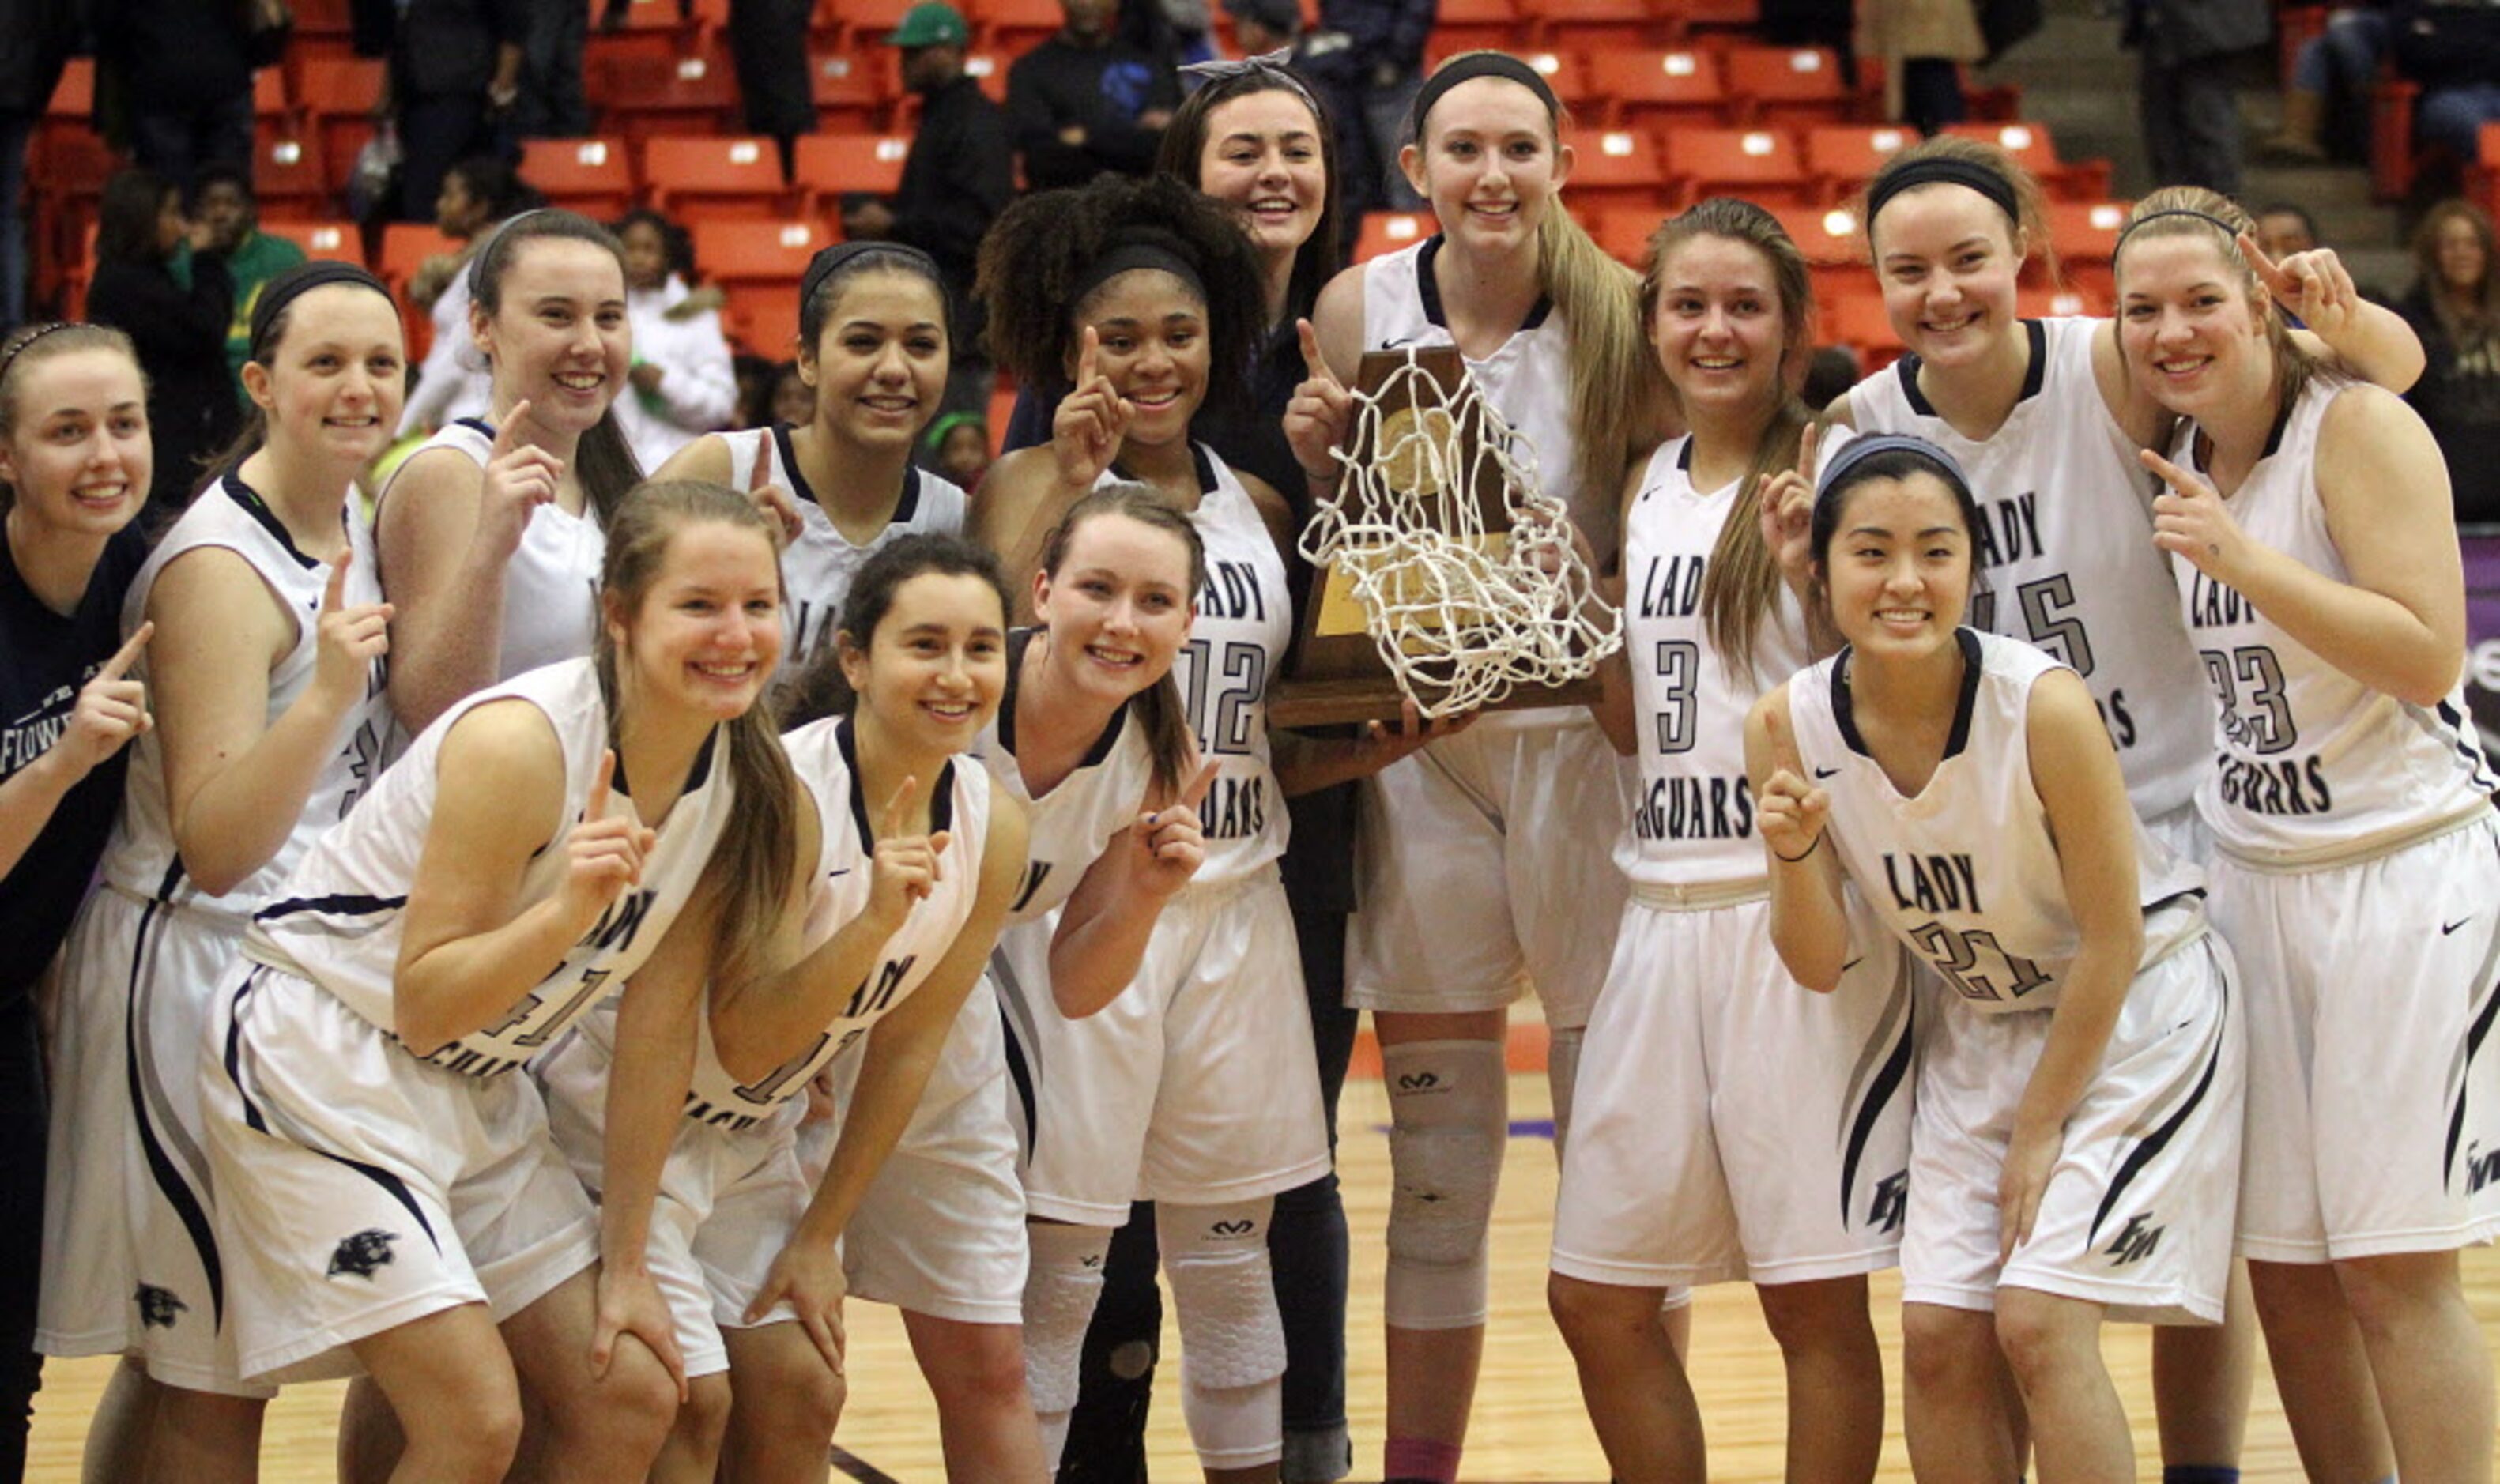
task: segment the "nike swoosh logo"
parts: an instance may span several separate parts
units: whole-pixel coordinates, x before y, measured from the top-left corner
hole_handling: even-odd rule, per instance
[[[1827,778],[1835,775],[1841,771],[1837,768],[1827,768],[1816,767],[1813,771],[1814,775],[1818,780]]]
[[[2467,918],[2444,925],[2441,931],[2443,936],[2451,935],[2472,920],[2472,915]]]
[[[1862,955],[1847,960],[1841,967],[1840,973],[1845,974],[1863,961]]]
[[[852,868],[840,868],[828,873],[827,879],[833,879],[850,874]]]

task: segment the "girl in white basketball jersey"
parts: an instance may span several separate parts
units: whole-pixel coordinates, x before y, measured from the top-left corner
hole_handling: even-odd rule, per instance
[[[1363,803],[1360,906],[1350,924],[1349,1004],[1371,1009],[1389,1066],[1397,1190],[1388,1227],[1389,1477],[1454,1479],[1479,1363],[1487,1303],[1486,1237],[1506,1130],[1506,1080],[1501,1044],[1507,1005],[1532,981],[1554,1031],[1557,1129],[1566,1128],[1579,1037],[1605,973],[1625,895],[1606,849],[1625,824],[1620,762],[1589,717],[1575,709],[1509,711],[1380,775]],[[1628,458],[1665,429],[1658,362],[1643,341],[1634,279],[1595,245],[1560,202],[1572,164],[1560,103],[1532,67],[1498,52],[1473,52],[1446,61],[1417,96],[1399,164],[1438,218],[1437,236],[1340,274],[1319,299],[1311,378],[1288,413],[1288,430],[1315,493],[1332,488],[1348,380],[1368,349],[1455,344],[1485,396],[1530,445],[1542,492],[1565,503],[1603,570],[1618,556],[1618,499]]]
[[[382,591],[396,606],[390,698],[403,728],[414,734],[467,693],[541,665],[589,654],[599,621],[596,597],[607,523],[641,475],[610,406],[625,384],[631,346],[620,247],[605,227],[569,212],[542,209],[511,217],[477,249],[466,269],[472,299],[468,331],[492,370],[492,406],[485,419],[450,423],[402,463],[378,499],[374,530]]]
[[[707,978],[733,988],[754,975],[777,930],[797,869],[795,782],[759,701],[781,645],[775,531],[745,498],[715,486],[662,482],[636,490],[610,523],[597,653],[528,673],[466,700],[419,736],[347,819],[322,838],[253,924],[213,1018],[203,1097],[246,1376],[319,1372],[348,1349],[398,1413],[407,1477],[496,1479],[513,1466],[524,1407],[543,1424],[524,1472],[585,1481],[641,1477],[670,1428],[684,1385],[668,1311],[644,1259],[654,1188],[682,1113]],[[618,1054],[604,1113],[606,1204],[595,1210],[549,1136],[543,1102],[520,1066],[596,1004],[622,988]]]
[[[2493,1369],[2462,1293],[2454,1249],[2499,1235],[2500,1072],[2484,1034],[2500,995],[2500,838],[2487,798],[2495,784],[2462,700],[2466,604],[2443,460],[2419,418],[2391,394],[2320,372],[2297,344],[2233,246],[2250,218],[2214,192],[2174,187],[2140,201],[2119,245],[2122,338],[2132,379],[2183,418],[2168,458],[2143,456],[2170,487],[2154,505],[2155,543],[2173,558],[2182,611],[2221,703],[2220,723],[2196,803],[2215,840],[2214,912],[2244,966],[2253,1072],[2239,1230],[2289,1418],[2313,1477],[2383,1477],[2386,1461],[2358,1451],[2381,1412],[2403,1478],[2486,1478],[2493,1469]],[[2356,1325],[2366,1365],[2345,1365]]]
[[[122,1397],[103,1413],[96,1462],[162,1474],[248,1479],[256,1472],[260,1409],[273,1389],[237,1369],[232,1254],[218,1245],[201,1125],[202,1029],[253,912],[269,902],[312,842],[333,827],[372,780],[387,720],[379,696],[389,609],[347,601],[346,507],[357,472],[380,450],[397,416],[405,379],[399,319],[384,288],[361,268],[309,264],[271,280],[256,306],[245,382],[258,414],[225,472],[170,529],[133,583],[122,619],[128,631],[152,622],[155,637],[141,669],[154,692],[156,725],[137,749],[122,816],[70,946],[47,1222],[49,1283],[41,1320],[44,1346],[53,1354],[129,1353]]]
[[[988,773],[967,751],[995,709],[1004,676],[1005,601],[991,557],[956,538],[922,535],[890,544],[861,568],[822,669],[833,673],[830,710],[783,739],[810,807],[801,809],[798,836],[807,907],[802,957],[768,977],[716,989],[653,1221],[651,1263],[670,1298],[693,1385],[652,1477],[672,1481],[819,1479],[842,1400],[840,1302],[855,1256],[835,1246],[915,1108],[1024,875],[1023,813],[993,797]],[[601,1106],[616,1053],[614,1017],[594,1012],[543,1068],[558,1138],[594,1191],[602,1187]],[[839,1107],[840,1134],[825,1166],[806,1171],[794,1138],[809,1083],[837,1060],[858,1083]],[[981,1448],[958,1476],[1036,1479],[1042,1471],[1030,1414],[1011,1386],[1022,1449]],[[941,1220],[921,1224],[912,1238],[933,1249],[954,1237]],[[1021,1358],[1010,1344],[1005,1363],[1010,1383]]]
[[[1891,325],[1909,352],[1836,401],[1829,415],[1861,431],[1916,434],[1949,450],[1967,472],[1986,517],[1977,554],[1990,590],[1974,597],[1971,626],[2035,643],[2084,676],[2108,726],[2139,815],[2173,846],[2203,857],[2190,798],[2207,760],[2212,706],[2189,640],[2176,617],[2168,574],[2149,544],[2151,482],[2133,461],[2139,448],[2164,446],[2172,415],[2123,371],[2114,322],[2102,317],[2021,318],[2016,279],[2026,261],[2050,258],[2041,186],[1995,145],[1940,136],[1894,154],[1871,181],[1861,216]],[[2170,1484],[2226,1484],[2235,1477],[2253,1370],[2254,1328],[2238,1284],[2224,1330],[2156,1330],[2155,1382]],[[2408,385],[2423,365],[2419,343],[2395,313],[2361,301],[2331,250],[2268,262],[2252,242],[2243,247],[2272,294],[2310,325],[2300,341],[2394,388]]]
[[[1287,835],[1283,791],[1354,775],[1377,748],[1270,741],[1263,708],[1293,624],[1281,546],[1289,516],[1270,488],[1231,469],[1190,435],[1200,406],[1235,398],[1262,309],[1255,255],[1227,209],[1168,179],[1104,181],[1020,201],[991,230],[980,266],[993,349],[1014,375],[1068,393],[1057,408],[1052,445],[1016,451],[993,467],[974,509],[975,528],[1006,555],[1011,580],[1034,570],[1048,531],[1097,483],[1122,478],[1145,484],[1191,518],[1204,544],[1207,569],[1183,667],[1191,728],[1217,773],[1200,808],[1206,861],[1159,916],[1135,983],[1091,1018],[1057,1027],[1036,1069],[1027,1189],[1032,1214],[1064,1227],[1036,1239],[1026,1318],[1036,1403],[1050,1427],[1074,1402],[1074,1359],[1094,1299],[1035,1303],[1037,1290],[1073,1293],[1136,1198],[1152,1198],[1184,1339],[1184,1409],[1210,1478],[1274,1479],[1281,1448],[1282,1337],[1264,1239],[1269,1198],[1323,1173],[1329,1155],[1291,919],[1273,865]],[[1038,923],[1002,944],[1030,1012],[1056,1012]],[[1064,1377],[1038,1368],[1065,1359]]]
[[[1706,1474],[1700,1421],[1681,1361],[1658,1316],[1667,1294],[1698,1283],[1752,1276],[1788,1366],[1791,1475],[1818,1479],[1872,1478],[1883,1435],[1883,1379],[1863,1275],[1894,1260],[1909,1147],[1910,984],[1889,940],[1859,943],[1861,962],[1838,995],[1812,996],[1790,979],[1768,943],[1767,888],[1741,749],[1741,718],[1765,688],[1808,660],[1808,621],[1760,516],[1787,501],[1802,515],[1815,445],[1790,386],[1814,324],[1806,263],[1773,217],[1749,202],[1714,197],[1665,224],[1654,238],[1643,291],[1658,354],[1691,434],[1662,445],[1625,484],[1626,669],[1612,672],[1600,719],[1619,749],[1640,759],[1642,785],[1615,857],[1633,888],[1581,1067],[1556,1220],[1549,1301],[1581,1368],[1583,1394],[1619,1480],[1699,1478]],[[1803,584],[1803,529],[1791,544]]]
[[[1920,1060],[1902,1266],[1908,1440],[1921,1478],[2014,1477],[2026,1424],[2044,1482],[2131,1477],[2133,1442],[2098,1351],[2104,1316],[2175,1324],[2219,1322],[2230,1269],[2229,1222],[2241,1135],[2244,1054],[2222,944],[2206,931],[2198,871],[2144,833],[2105,730],[2080,677],[2034,647],[1960,626],[1974,581],[1981,511],[1950,456],[1920,439],[1882,434],[1856,440],[1826,462],[1809,528],[1814,572],[1845,648],[1764,696],[1748,721],[1745,744],[1771,877],[1771,937],[1799,984],[1831,990],[1857,952],[1843,882],[1945,983]]]
[[[785,674],[793,676],[830,643],[852,576],[882,544],[912,531],[961,533],[967,499],[962,488],[911,462],[919,436],[938,413],[952,364],[946,287],[935,262],[916,247],[885,242],[854,242],[828,247],[811,259],[799,290],[798,374],[814,391],[814,417],[803,427],[784,424],[704,436],[674,456],[663,472],[751,490],[769,485],[792,537],[782,558],[789,590],[790,643],[784,657]]]

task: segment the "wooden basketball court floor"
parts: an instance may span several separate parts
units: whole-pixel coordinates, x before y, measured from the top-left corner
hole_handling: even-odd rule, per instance
[[[1512,1077],[1513,1135],[1501,1183],[1493,1241],[1494,1313],[1464,1468],[1469,1481],[1602,1481],[1607,1473],[1579,1398],[1574,1369],[1544,1306],[1545,1261],[1556,1180],[1545,1078],[1523,1071]],[[1708,1433],[1714,1479],[1774,1481],[1781,1479],[1785,1388],[1776,1351],[1747,1287],[1707,1289],[1696,1301],[1693,1372]],[[1383,1409],[1379,1285],[1389,1187],[1386,1096],[1375,1075],[1349,1083],[1341,1110],[1341,1171],[1354,1244],[1349,1389],[1357,1480],[1377,1479]],[[845,1456],[833,1477],[915,1484],[942,1480],[935,1418],[893,1309],[855,1302],[849,1307],[851,1402],[837,1439]],[[291,1388],[272,1406],[262,1474],[269,1484],[311,1484],[335,1478],[331,1451],[341,1385]],[[29,1479],[73,1482],[89,1413],[113,1362],[52,1362],[37,1405]],[[2103,1347],[2135,1428],[2142,1476],[2158,1478],[2146,1330],[2113,1326]],[[2261,1367],[2243,1467],[2249,1481],[2300,1477],[2278,1398]],[[1152,1470],[1156,1481],[1192,1481],[1201,1477],[1181,1424],[1173,1369],[1178,1344],[1167,1322],[1167,1379],[1154,1410]],[[1886,1273],[1875,1280],[1874,1301],[1891,1398],[1882,1476],[1910,1478],[1900,1433],[1897,1286]],[[2485,1336],[2500,1343],[2500,1251],[2467,1253],[2467,1283]]]

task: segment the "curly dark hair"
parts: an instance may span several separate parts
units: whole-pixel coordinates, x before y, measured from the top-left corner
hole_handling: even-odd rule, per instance
[[[1190,266],[1204,290],[1210,358],[1207,404],[1221,408],[1242,404],[1249,360],[1264,334],[1265,305],[1261,264],[1233,209],[1173,179],[1105,176],[1082,187],[1050,191],[1020,199],[999,217],[981,245],[975,289],[988,313],[987,343],[994,359],[1019,380],[1056,395],[1068,390],[1067,360],[1077,340],[1085,297],[1077,292],[1095,264],[1114,249],[1144,246],[1168,251]]]

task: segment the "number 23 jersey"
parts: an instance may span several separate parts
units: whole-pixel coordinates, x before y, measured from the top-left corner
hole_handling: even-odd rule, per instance
[[[1867,748],[1854,719],[1848,681],[1849,649],[1797,674],[1788,688],[1798,757],[1831,800],[1826,833],[1848,875],[1892,932],[1927,961],[1972,1010],[1990,1014],[2053,1007],[2081,942],[2047,813],[2033,781],[2027,740],[2028,703],[2038,677],[2063,666],[2028,644],[1964,628],[1956,631],[1966,667],[1943,757],[1919,794],[1904,798]],[[2130,815],[2138,861],[2138,899],[2146,911],[2141,966],[2154,963],[2203,931],[2202,874],[2157,841]]]

